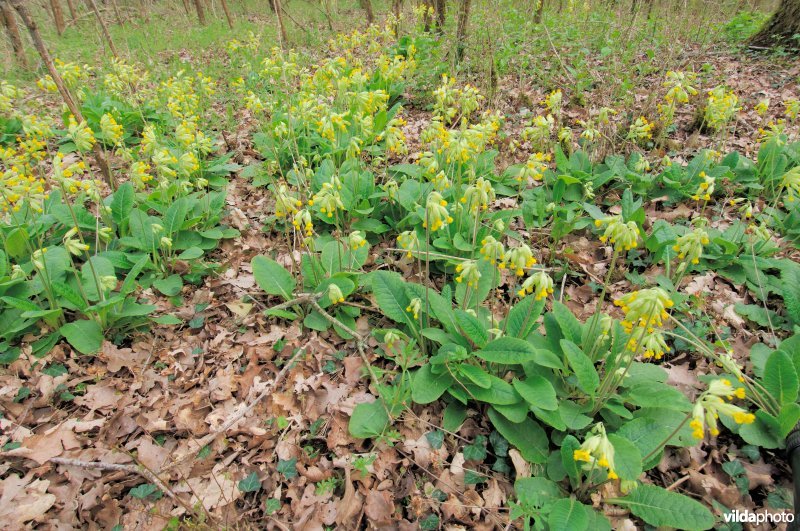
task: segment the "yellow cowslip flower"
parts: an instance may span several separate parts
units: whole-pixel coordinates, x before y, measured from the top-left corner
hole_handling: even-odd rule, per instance
[[[463,196],[459,201],[467,206],[474,214],[480,210],[487,210],[489,204],[495,200],[496,194],[491,182],[480,176],[474,184],[467,187]]]
[[[348,242],[352,250],[355,250],[365,246],[367,242],[363,235],[362,231],[353,231],[348,237]]]
[[[525,244],[510,249],[507,254],[507,263],[510,269],[518,276],[523,276],[525,269],[530,268],[537,263],[529,246]]]
[[[407,312],[412,314],[414,319],[419,319],[419,314],[421,307],[422,302],[420,298],[413,298],[410,302],[406,309]]]
[[[659,360],[663,357],[665,353],[671,352],[671,348],[666,343],[662,332],[651,327],[637,327],[628,333],[631,334],[626,344],[626,348],[632,353],[636,353],[641,347],[643,358]]]
[[[448,204],[443,198],[440,193],[434,191],[429,194],[426,204],[426,218],[423,222],[423,227],[428,228],[432,231],[437,231],[451,223],[453,219],[446,208]]]
[[[763,98],[755,105],[754,109],[756,113],[760,116],[764,116],[768,111],[770,103],[770,98]]]
[[[276,218],[281,219],[287,217],[292,216],[298,212],[298,208],[303,204],[297,197],[296,194],[288,189],[286,185],[281,184],[275,192],[275,214]]]
[[[648,121],[646,117],[640,115],[630,126],[626,139],[635,142],[639,142],[651,139],[654,126],[654,124]]]
[[[731,121],[739,109],[738,102],[738,97],[731,91],[726,91],[723,86],[718,86],[709,91],[704,115],[704,119],[707,126],[712,129],[717,131],[723,128],[727,123]]]
[[[534,294],[535,298],[537,301],[542,299],[553,293],[553,280],[548,274],[543,271],[538,271],[527,278],[523,283],[518,293],[519,297],[523,297],[527,294]]]
[[[415,231],[404,231],[398,235],[397,239],[399,247],[407,251],[407,257],[411,258],[413,252],[419,252],[420,248],[420,243],[418,235]]]
[[[693,431],[693,436],[701,440],[704,436],[704,429],[707,424],[712,437],[719,434],[717,419],[721,414],[731,417],[737,424],[749,424],[755,421],[755,415],[736,405],[726,402],[736,398],[743,399],[746,391],[742,387],[734,388],[729,380],[725,379],[713,380],[708,389],[697,399],[693,410],[690,425]]]
[[[552,114],[556,116],[560,115],[562,109],[563,99],[563,95],[561,89],[555,89],[544,99],[543,103]]]
[[[319,192],[315,194],[309,204],[318,205],[321,213],[325,215],[331,219],[338,209],[344,210],[344,206],[341,200],[339,190],[342,186],[336,184],[339,180],[334,178],[331,182],[325,182]]]
[[[478,282],[481,277],[481,274],[478,269],[477,262],[473,260],[469,260],[463,262],[456,267],[456,272],[461,273],[455,278],[458,283],[465,282],[468,287],[475,288],[478,286]]]
[[[785,109],[785,115],[788,119],[793,121],[797,119],[800,114],[800,99],[796,98],[790,98],[783,102]]]
[[[328,288],[328,292],[327,293],[330,300],[333,305],[344,302],[344,297],[343,293],[337,284],[331,283]]]
[[[671,308],[674,304],[665,290],[657,287],[630,292],[615,300],[614,305],[620,307],[625,314],[625,318],[621,324],[629,334],[635,326],[649,329],[655,326],[661,326],[668,317],[667,309]]]
[[[795,194],[800,194],[800,166],[796,166],[784,174],[781,180],[781,186],[787,190],[787,200],[792,203],[795,199]]]
[[[310,212],[306,209],[301,209],[296,212],[293,216],[292,225],[298,230],[304,230],[307,237],[313,236],[313,224]]]
[[[625,223],[621,215],[615,215],[600,219],[595,220],[595,226],[599,228],[605,227],[605,232],[599,237],[600,241],[604,243],[608,242],[613,245],[616,251],[628,251],[637,247],[640,230],[637,224],[632,221]]]
[[[668,87],[668,91],[664,99],[669,103],[687,103],[690,95],[695,95],[699,92],[689,84],[695,82],[696,76],[693,72],[687,73],[672,71],[667,71],[664,87]]]
[[[698,188],[692,198],[697,201],[703,200],[704,201],[709,201],[715,190],[715,178],[708,175],[703,171],[701,171],[698,176],[702,179],[698,186]]]
[[[524,164],[516,178],[519,182],[525,182],[529,179],[536,181],[538,181],[542,179],[547,168],[547,164],[551,159],[551,155],[538,152],[531,155],[526,163]]]
[[[74,116],[70,115],[68,121],[68,128],[67,137],[71,139],[80,152],[87,152],[91,150],[95,142],[95,138],[93,133],[84,120],[78,125]]]
[[[603,423],[599,422],[589,431],[588,436],[578,449],[573,452],[573,460],[585,463],[581,467],[586,471],[590,471],[600,467],[607,470],[608,479],[619,479],[614,470],[614,464],[615,450],[608,438]]]
[[[124,131],[123,127],[119,124],[116,121],[112,115],[108,113],[104,113],[100,120],[101,133],[106,141],[115,146],[119,145],[123,137]]]
[[[710,243],[708,233],[702,228],[698,227],[678,238],[676,243],[673,247],[673,250],[678,253],[678,259],[687,261],[693,264],[698,264],[703,251],[704,246]]]
[[[493,236],[489,235],[481,241],[481,245],[480,254],[493,265],[498,265],[501,269],[505,267],[504,258],[505,260],[505,250],[503,244],[495,239]]]

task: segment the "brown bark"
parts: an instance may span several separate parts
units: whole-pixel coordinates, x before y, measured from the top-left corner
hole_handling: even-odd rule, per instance
[[[442,34],[444,31],[446,20],[446,0],[435,0],[435,7],[437,23],[437,31]]]
[[[206,21],[205,12],[202,0],[194,0],[195,5],[198,17],[199,23],[204,26],[206,25]]]
[[[534,19],[534,23],[538,24],[542,22],[544,8],[545,4],[545,0],[538,0],[538,5]]]
[[[285,27],[283,19],[283,10],[282,5],[280,0],[271,0],[275,12],[280,35],[281,41],[280,40],[281,47],[285,47],[287,43],[287,36]]]
[[[359,0],[362,8],[365,12],[367,20],[367,22],[370,26],[374,21],[374,14],[372,6],[371,0]]]
[[[0,0],[0,8],[2,12],[0,16],[7,31],[12,47],[14,53],[20,66],[27,68],[28,64],[24,49],[23,42],[19,30],[14,11],[9,3],[5,0]]]
[[[79,123],[84,121],[81,111],[62,79],[55,66],[52,58],[42,38],[35,21],[26,7],[24,0],[11,0],[12,5],[28,30],[34,45],[69,110]],[[102,174],[113,190],[115,186],[108,164],[102,149],[99,144],[95,142],[94,149],[94,154],[96,162],[100,169]]]
[[[61,0],[50,0],[50,3],[57,32],[60,37],[65,29],[65,24],[62,7],[60,1]]]
[[[402,0],[392,0],[392,12],[394,17],[393,28],[395,34],[398,33],[400,17],[402,5]]]
[[[185,9],[187,16],[190,14],[190,9],[189,0],[183,0],[184,9]]]
[[[773,15],[765,24],[760,31],[751,38],[750,44],[754,46],[765,47],[773,47],[778,45],[782,45],[800,51],[800,42],[795,36],[800,34],[800,0],[782,0],[778,9]]]
[[[221,4],[228,24],[230,29],[234,29],[233,19],[229,9],[229,7],[227,3],[227,0],[221,0]]]
[[[468,26],[471,0],[459,0],[460,2],[457,20],[456,49],[456,62],[460,62],[463,58]]]
[[[120,57],[115,46],[113,40],[103,19],[95,1],[96,0],[86,0],[86,2],[89,7],[94,13],[97,20],[101,28],[101,31],[112,53],[116,57]]]

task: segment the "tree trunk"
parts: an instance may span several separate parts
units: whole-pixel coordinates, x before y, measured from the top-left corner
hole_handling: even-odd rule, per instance
[[[534,20],[535,23],[537,24],[542,23],[545,0],[539,0]]]
[[[101,31],[112,53],[115,57],[119,57],[119,55],[106,25],[100,13],[95,0],[86,0],[87,4],[94,13],[97,20],[101,28]]]
[[[227,0],[221,0],[221,4],[228,23],[229,27],[231,30],[234,28],[233,19],[229,9],[229,7],[227,3]]]
[[[444,32],[445,25],[446,21],[446,0],[435,0],[435,6],[437,22],[437,30],[440,34]]]
[[[65,29],[65,25],[62,7],[60,1],[61,0],[50,0],[50,3],[57,32],[60,37]]]
[[[401,11],[402,5],[402,0],[392,0],[392,12],[394,20],[393,23],[393,29],[396,36],[398,34],[400,18]]]
[[[194,0],[195,5],[200,25],[206,26],[206,20],[204,8],[202,0]]]
[[[463,58],[467,33],[471,0],[460,0],[460,4],[457,19],[456,50],[456,63],[460,62]]]
[[[366,15],[367,23],[371,26],[374,22],[374,14],[371,0],[358,0],[364,10]]]
[[[183,0],[183,3],[184,7],[187,17],[190,15],[190,9],[189,0]]]
[[[10,4],[5,0],[0,0],[1,18],[9,36],[14,53],[20,66],[27,68],[28,64],[24,49],[23,42],[19,30],[14,12]]]
[[[25,4],[24,0],[11,0],[12,4],[29,32],[35,47],[69,110],[79,123],[84,121],[81,111],[60,76],[46,47],[36,24]],[[95,159],[104,177],[114,191],[115,183],[112,177],[107,160],[99,143],[94,143],[94,150]]]
[[[77,12],[73,0],[67,0],[67,3],[70,14],[71,19],[73,24],[77,22]]]
[[[800,34],[800,0],[782,0],[778,9],[775,13],[765,24],[760,31],[751,38],[750,44],[754,46],[771,47],[778,45],[783,45],[796,50],[800,50],[800,41],[793,37]]]
[[[273,8],[275,12],[281,40],[280,44],[282,48],[286,46],[287,42],[287,36],[285,26],[283,20],[282,6],[280,0],[272,0]]]

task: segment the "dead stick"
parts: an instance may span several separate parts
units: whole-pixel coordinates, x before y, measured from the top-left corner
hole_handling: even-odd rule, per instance
[[[166,494],[175,500],[180,502],[174,492],[157,476],[152,472],[146,468],[131,464],[123,464],[107,463],[95,461],[82,461],[77,459],[53,457],[49,459],[49,462],[56,464],[81,468],[86,469],[95,469],[105,471],[119,471],[139,475],[155,485]]]

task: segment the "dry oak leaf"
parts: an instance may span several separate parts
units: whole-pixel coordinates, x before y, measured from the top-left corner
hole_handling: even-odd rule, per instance
[[[390,524],[393,518],[395,507],[391,493],[386,490],[382,491],[370,490],[366,496],[365,513],[371,522],[377,526],[385,526]]]
[[[29,481],[30,477],[23,478],[12,474],[0,481],[0,522],[3,527],[12,523],[16,525],[7,528],[21,527],[26,522],[39,519],[53,506],[56,500],[56,496],[47,492],[50,482],[46,480],[37,480]]]
[[[5,453],[5,455],[22,456],[35,461],[40,464],[44,464],[52,458],[60,455],[66,450],[79,449],[82,445],[79,439],[75,435],[74,430],[75,420],[71,420],[49,429],[42,433],[31,436],[23,441],[22,446]]]

